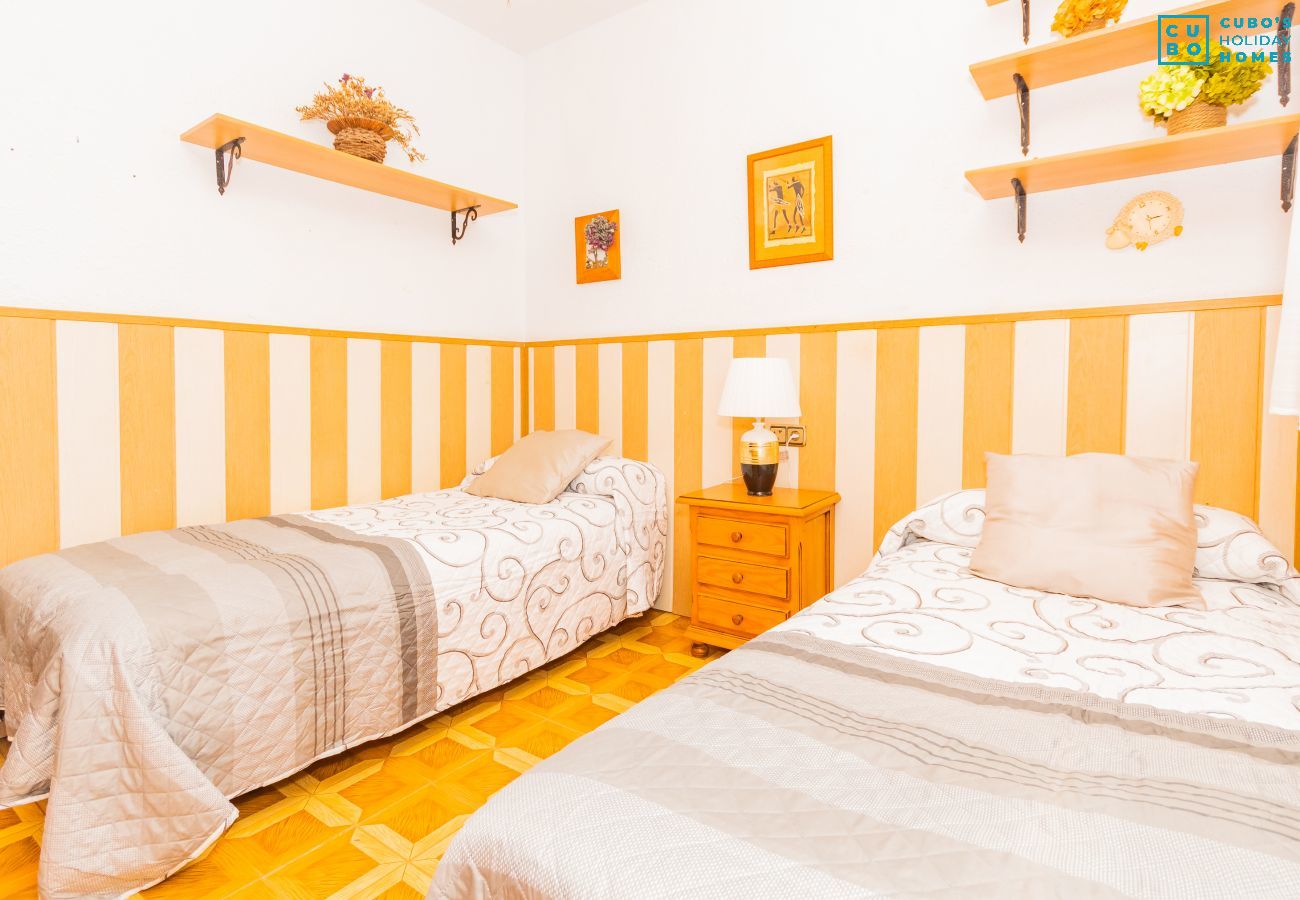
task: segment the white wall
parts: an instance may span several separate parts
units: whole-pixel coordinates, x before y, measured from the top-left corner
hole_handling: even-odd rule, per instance
[[[983,102],[969,75],[968,63],[1019,46],[1018,3],[950,2],[941,12],[909,5],[826,0],[651,0],[523,58],[414,0],[229,2],[4,3],[7,111],[0,129],[0,304],[485,338],[521,338],[540,339],[1121,303],[1279,291],[1289,218],[1279,211],[1277,159],[1031,196],[1028,243],[1016,244],[1012,201],[982,202],[962,176],[966,169],[1019,157],[1014,99]],[[463,244],[450,246],[446,213],[243,161],[225,197],[215,193],[212,153],[177,140],[179,133],[217,110],[326,144],[324,124],[299,122],[292,108],[343,71],[361,72],[415,112],[423,125],[421,173],[518,201],[522,209],[479,220]],[[835,261],[754,271],[747,269],[745,154],[826,134],[835,136]],[[1146,65],[1037,91],[1033,95],[1033,154],[1050,154],[1157,135],[1134,101]],[[1172,190],[1187,202],[1186,235],[1144,253],[1106,251],[1103,232],[1127,198],[1150,188]],[[573,284],[572,218],[611,207],[622,209],[624,276],[620,282]],[[1233,121],[1280,112],[1273,81]],[[1034,42],[1046,41],[1054,3],[1035,3]],[[1128,18],[1154,12],[1159,0],[1131,0]],[[409,165],[392,144],[388,165]]]
[[[973,0],[926,6],[830,0],[654,0],[584,30],[529,56],[526,189],[528,328],[531,339],[875,319],[1248,295],[1280,291],[1289,217],[1279,210],[1277,158],[1030,196],[1028,243],[1016,244],[1012,201],[983,202],[963,178],[965,169],[1014,161],[1020,156],[1014,97],[985,103],[968,72],[969,63],[1020,47],[1019,3],[991,7]],[[834,135],[835,260],[751,272],[747,254],[745,155],[826,134]],[[1137,84],[1154,62],[1032,93],[1032,155],[1047,155],[1160,135],[1137,108]],[[1121,206],[1137,192],[1170,189],[1186,202],[1186,235],[1143,253],[1104,249],[1104,232]],[[623,280],[582,286],[574,285],[572,217],[609,208],[621,209]],[[1280,113],[1273,78],[1247,107],[1232,110],[1231,122]],[[1056,3],[1035,2],[1032,41],[1058,40],[1047,32]],[[1131,0],[1126,19],[1151,14],[1167,2]]]
[[[75,0],[66,3],[4,2],[0,20],[7,78],[0,136],[0,305],[149,314],[361,330],[518,339],[523,324],[523,209],[478,220],[462,245],[450,246],[448,213],[332,184],[248,161],[237,164],[231,187],[223,198],[215,190],[213,153],[178,140],[179,133],[218,111],[326,144],[331,137],[321,122],[300,123],[292,107],[309,102],[320,83],[350,71],[386,88],[391,99],[416,113],[428,159],[413,171],[519,202],[522,190],[523,59],[415,0],[319,1]],[[409,166],[397,145],[390,144],[387,165]]]

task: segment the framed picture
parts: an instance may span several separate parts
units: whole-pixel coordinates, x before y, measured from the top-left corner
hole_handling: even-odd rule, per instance
[[[747,158],[747,177],[749,213],[749,256],[751,269],[833,259],[833,216],[832,137],[826,137],[753,154]]]
[[[611,210],[595,214],[577,217],[575,221],[575,246],[576,280],[579,284],[621,279],[621,236],[619,232],[619,210]]]

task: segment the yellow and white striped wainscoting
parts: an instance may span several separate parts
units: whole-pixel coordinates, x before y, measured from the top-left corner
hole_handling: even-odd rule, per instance
[[[808,446],[789,450],[778,484],[838,490],[844,498],[837,511],[836,584],[865,570],[883,533],[918,505],[951,490],[984,485],[984,451],[1059,454],[1098,451],[1201,461],[1197,501],[1237,510],[1258,519],[1274,543],[1292,555],[1297,542],[1297,420],[1263,414],[1270,344],[1277,327],[1280,298],[1267,296],[1127,307],[781,329],[534,343],[528,347],[533,428],[577,427],[600,432],[624,455],[646,459],[668,472],[671,492],[680,493],[737,476],[736,438],[750,423],[714,415],[730,358],[759,355],[787,357],[798,380]],[[688,607],[689,577],[681,564],[659,606],[683,611]],[[687,558],[684,513],[679,507],[674,542],[678,561]]]
[[[808,447],[790,450],[778,483],[839,490],[835,583],[863,571],[884,531],[908,511],[942,493],[983,483],[983,451],[1069,453],[1095,450],[1201,461],[1198,500],[1250,514],[1288,554],[1297,546],[1297,421],[1262,412],[1281,298],[1265,296],[1114,308],[518,344],[0,308],[0,564],[47,550],[143,530],[340,505],[455,485],[471,464],[505,449],[528,428],[580,427],[612,438],[614,451],[658,465],[676,494],[738,476],[736,438],[750,423],[714,415],[730,358],[753,355],[784,356],[798,379]],[[659,607],[684,611],[689,593],[684,565],[669,577]],[[676,527],[674,556],[685,558],[686,529]]]
[[[359,334],[0,308],[0,564],[56,548],[148,530],[356,503],[457,484],[470,465],[508,447],[520,434],[521,347],[516,344]]]

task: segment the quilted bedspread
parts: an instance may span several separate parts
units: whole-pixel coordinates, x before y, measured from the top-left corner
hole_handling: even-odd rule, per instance
[[[140,534],[26,559],[0,571],[0,681],[10,750],[0,771],[0,807],[48,798],[38,883],[43,897],[122,896],[150,885],[196,857],[237,815],[228,798],[279,780],[318,759],[396,731],[557,657],[604,629],[649,607],[657,595],[665,556],[667,513],[664,479],[656,469],[627,459],[597,459],[553,503],[533,506],[445,491],[320,512]]]
[[[457,834],[436,872],[430,898],[738,898],[772,897],[1007,898],[1293,898],[1300,895],[1300,597],[1295,572],[1245,526],[1225,536],[1203,527],[1204,571],[1230,558],[1237,571],[1254,559],[1260,583],[1198,577],[1208,609],[1143,609],[1010,587],[973,576],[967,566],[978,533],[953,534],[949,525],[977,527],[964,508],[946,524],[938,507],[923,510],[891,531],[869,571],[777,627],[641,703],[533,768],[493,797]],[[1230,554],[1254,541],[1259,553]]]

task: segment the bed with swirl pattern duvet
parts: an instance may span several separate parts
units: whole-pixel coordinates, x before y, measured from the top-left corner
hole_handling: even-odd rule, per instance
[[[0,807],[48,799],[38,882],[43,897],[119,897],[156,882],[198,855],[237,815],[230,798],[273,782],[353,745],[388,735],[558,657],[595,634],[651,607],[661,584],[667,537],[666,483],[657,468],[630,460],[605,456],[593,462],[551,504],[527,505],[449,490],[318,512],[128,536],[22,560],[0,571],[0,688],[10,749],[0,771]]]
[[[629,710],[530,770],[491,799],[457,834],[436,872],[430,898],[775,897],[1006,898],[1288,898],[1300,895],[1300,578],[1251,521],[1233,514],[1200,506],[1196,581],[1206,608],[1141,608],[1014,588],[972,576],[967,567],[983,521],[982,492],[967,490],[918,510],[891,529],[869,571],[779,626]]]

